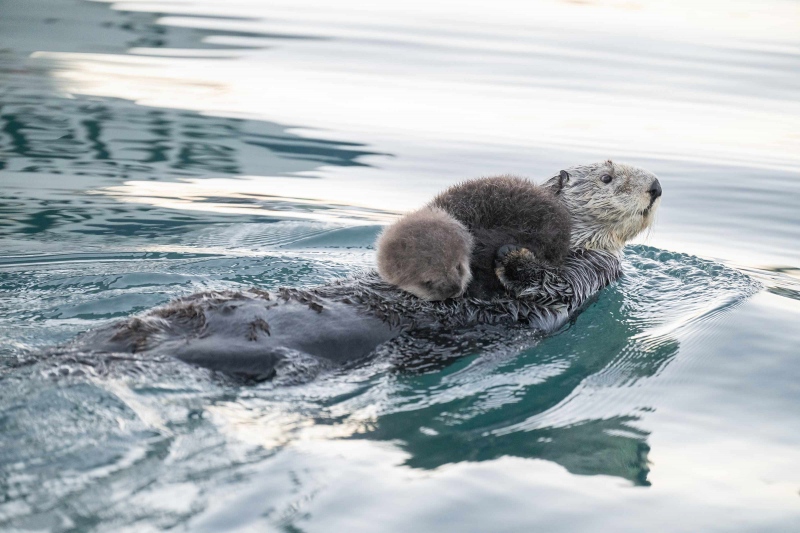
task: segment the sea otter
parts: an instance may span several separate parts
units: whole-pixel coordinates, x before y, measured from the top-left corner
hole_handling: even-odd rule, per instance
[[[377,241],[378,270],[384,280],[421,298],[434,301],[459,296],[466,291],[466,295],[485,300],[505,293],[503,279],[496,275],[496,261],[502,263],[511,249],[526,249],[529,253],[525,260],[543,270],[558,269],[562,264],[570,249],[571,223],[569,212],[550,187],[542,187],[522,178],[511,176],[499,176],[469,180],[453,186],[436,196],[425,208],[409,213],[387,228]],[[472,237],[472,245],[468,247],[462,236],[464,226]]]
[[[626,242],[651,225],[661,197],[661,184],[652,173],[636,167],[607,161],[565,169],[546,183],[569,211],[571,223],[571,248],[560,269],[542,271],[525,248],[510,246],[501,250],[496,273],[516,296],[507,295],[487,300],[465,297],[438,302],[425,301],[382,281],[376,271],[309,289],[287,288],[272,292],[255,289],[245,292],[219,292],[194,294],[138,316],[85,333],[62,348],[66,351],[100,353],[132,352],[174,356],[181,360],[225,373],[260,379],[274,377],[277,368],[289,361],[315,361],[334,366],[350,364],[373,355],[379,346],[415,332],[465,331],[479,324],[523,325],[545,334],[561,326],[597,292],[620,276],[620,251]]]

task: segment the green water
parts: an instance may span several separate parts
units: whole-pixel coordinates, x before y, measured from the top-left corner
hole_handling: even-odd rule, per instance
[[[800,18],[797,4],[659,3],[471,3],[431,2],[415,4],[297,1],[92,2],[77,0],[0,0],[0,528],[4,531],[592,531],[796,531],[800,520],[800,145]],[[47,349],[84,331],[200,290],[317,285],[374,265],[373,241],[382,224],[459,179],[508,171],[542,180],[564,167],[611,156],[657,172],[665,192],[655,229],[625,250],[625,275],[562,332],[535,344],[522,331],[512,344],[470,344],[440,352],[421,342],[347,372],[330,372],[302,385],[242,385],[170,359],[46,355]]]

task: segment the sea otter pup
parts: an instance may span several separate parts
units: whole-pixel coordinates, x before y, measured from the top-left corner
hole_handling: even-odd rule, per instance
[[[213,370],[260,379],[271,378],[281,366],[300,360],[312,360],[335,366],[349,365],[374,355],[380,346],[419,334],[429,336],[441,331],[453,335],[472,330],[476,325],[525,326],[531,331],[545,334],[558,328],[581,309],[591,297],[621,275],[620,256],[623,244],[651,225],[661,197],[661,186],[653,174],[635,167],[608,162],[568,168],[545,183],[568,210],[571,222],[571,248],[560,269],[540,269],[526,248],[509,246],[500,251],[496,271],[512,294],[487,300],[465,297],[438,302],[425,301],[388,284],[374,272],[307,289],[285,288],[270,292],[257,289],[244,292],[214,292],[191,295],[145,313],[85,333],[59,349],[58,353],[139,353],[143,355],[169,356]]]
[[[406,215],[386,229],[377,242],[379,272],[386,281],[423,299],[436,301],[461,295],[468,283],[467,296],[486,299],[501,295],[505,292],[502,280],[496,273],[496,261],[514,257],[505,252],[518,249],[528,250],[527,264],[543,269],[558,269],[569,252],[571,228],[570,213],[550,188],[540,187],[525,179],[512,176],[500,176],[469,180],[453,186],[438,195],[424,208]],[[475,241],[470,248],[465,248],[459,232],[465,226]],[[447,236],[447,240],[437,240],[435,235]],[[435,223],[430,223],[431,213],[435,213]],[[468,262],[469,268],[454,268]]]

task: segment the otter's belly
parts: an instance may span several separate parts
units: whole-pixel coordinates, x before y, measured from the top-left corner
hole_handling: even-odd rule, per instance
[[[207,310],[205,315],[206,325],[201,334],[188,338],[176,338],[160,345],[159,350],[186,362],[225,372],[238,374],[268,376],[282,359],[298,354],[309,355],[337,365],[341,365],[365,358],[379,345],[399,334],[399,330],[372,316],[366,315],[353,306],[324,300],[321,306],[313,308],[306,304],[290,300],[267,306],[260,300],[250,299],[237,302],[236,309],[230,310],[217,308]]]
[[[261,297],[248,294],[213,294],[205,293],[178,300],[140,317],[136,317],[85,334],[72,343],[71,348],[76,351],[94,353],[118,353],[122,352],[171,356],[188,363],[231,374],[256,378],[268,378],[274,374],[276,366],[287,359],[314,358],[326,366],[339,366],[365,358],[378,346],[400,334],[401,330],[366,312],[363,308],[319,297],[314,303]]]

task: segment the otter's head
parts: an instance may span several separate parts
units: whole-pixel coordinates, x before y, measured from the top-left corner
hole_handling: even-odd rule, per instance
[[[652,224],[655,212],[659,205],[662,189],[656,176],[650,172],[640,168],[608,160],[600,163],[572,167],[562,171],[546,183],[568,208],[572,221],[571,247],[580,247],[617,252],[630,240]]]
[[[473,243],[472,237],[464,225],[439,208],[425,208],[408,214],[384,230],[377,240],[377,259],[379,273],[384,280],[424,300],[437,301],[459,296],[464,292],[471,278],[470,259]]]

